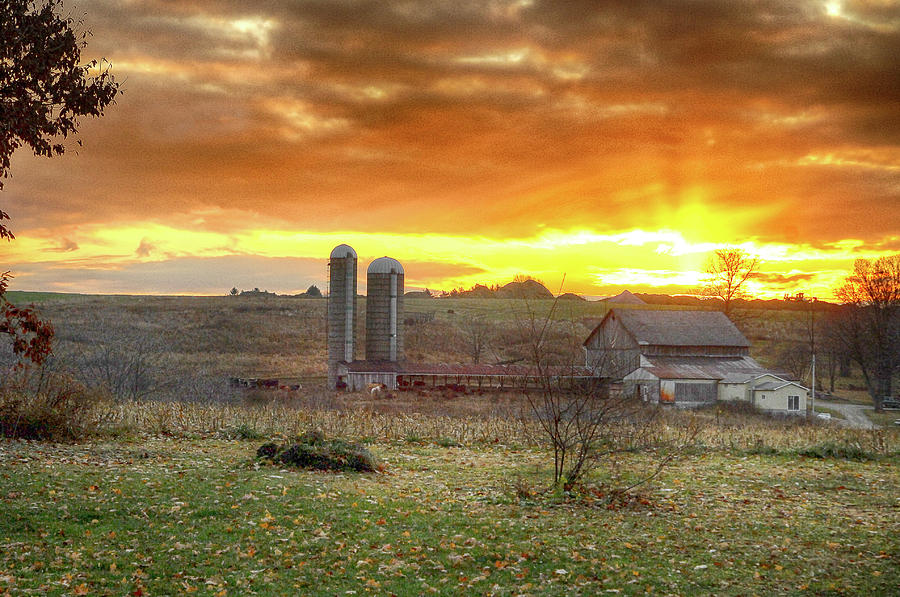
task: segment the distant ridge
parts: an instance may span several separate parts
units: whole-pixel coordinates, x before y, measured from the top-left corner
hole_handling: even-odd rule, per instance
[[[794,300],[772,299],[736,299],[732,304],[739,309],[784,310],[808,310],[812,308],[819,311],[839,309],[840,305],[824,301],[806,302]],[[722,299],[679,295],[673,296],[662,294],[649,294],[637,293],[635,297],[650,305],[674,305],[718,309],[723,307]]]
[[[495,298],[495,292],[486,286],[477,283],[473,288],[458,293],[459,298]]]
[[[554,299],[553,295],[544,285],[537,281],[529,279],[519,282],[511,282],[498,289],[495,294],[499,298],[530,299]]]
[[[602,301],[612,304],[646,304],[648,303],[626,289],[619,294],[615,296],[604,299]]]
[[[541,283],[532,279],[521,281],[514,281],[493,290],[485,285],[477,284],[468,290],[455,291],[449,296],[452,298],[492,298],[515,299],[553,299],[554,295]]]

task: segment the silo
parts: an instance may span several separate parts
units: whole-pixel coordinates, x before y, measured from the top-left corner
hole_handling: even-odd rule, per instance
[[[398,361],[403,359],[403,335],[402,330],[404,279],[404,270],[398,261],[389,257],[382,257],[372,262],[367,269],[366,332],[366,360]]]
[[[345,244],[341,244],[332,250],[329,261],[329,291],[327,307],[328,369],[328,388],[335,389],[337,385],[337,366],[340,361],[350,362],[354,360],[355,353],[357,291],[357,255],[353,248]]]

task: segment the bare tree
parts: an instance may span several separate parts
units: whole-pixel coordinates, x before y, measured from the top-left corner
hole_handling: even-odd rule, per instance
[[[746,282],[758,273],[759,259],[751,256],[741,249],[735,248],[716,249],[707,264],[705,272],[707,276],[706,285],[701,291],[704,295],[721,299],[724,304],[724,313],[731,318],[734,300],[747,296],[744,286]]]
[[[532,315],[527,324],[530,337],[531,363],[538,381],[537,387],[524,392],[532,413],[553,451],[554,468],[553,481],[554,487],[568,490],[582,481],[588,473],[618,454],[657,445],[659,438],[654,422],[659,412],[657,407],[645,404],[635,395],[627,395],[613,387],[612,369],[615,363],[603,358],[596,359],[590,368],[577,364],[569,357],[578,354],[582,342],[577,327],[571,324],[569,336],[574,350],[568,351],[547,345],[554,324],[553,317],[556,306],[555,302],[546,318],[538,319]],[[684,434],[669,449],[660,451],[663,455],[653,468],[631,485],[618,490],[624,493],[654,478],[695,437],[698,429],[684,429]]]
[[[458,325],[460,331],[466,342],[468,352],[473,364],[479,364],[484,354],[490,347],[496,335],[496,330],[493,324],[485,319],[482,315],[464,318]]]
[[[805,378],[810,368],[811,357],[812,353],[808,344],[804,342],[791,342],[779,350],[776,356],[775,364],[778,369],[786,372],[794,379],[801,380]]]
[[[840,314],[827,313],[820,326],[818,348],[818,354],[821,355],[822,368],[828,380],[829,393],[834,393],[837,376],[846,376],[847,372],[842,365],[847,359],[848,355],[841,333],[841,327]]]
[[[852,360],[860,367],[869,393],[873,400],[876,411],[882,411],[882,399],[892,396],[893,377],[900,368],[900,253],[874,260],[858,259],[854,265],[854,271],[835,294],[846,305],[840,322],[841,332],[839,336]]]

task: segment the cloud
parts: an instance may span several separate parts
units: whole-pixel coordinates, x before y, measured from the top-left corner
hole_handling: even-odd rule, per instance
[[[140,242],[135,252],[138,257],[149,257],[156,249],[156,245],[150,241],[146,238],[143,238]]]
[[[79,249],[79,245],[74,241],[68,238],[63,238],[58,244],[58,246],[45,249],[45,250],[53,252],[58,252],[62,253],[71,252],[75,251]]]
[[[886,247],[900,228],[900,120],[895,115],[900,93],[900,12],[891,2],[844,2],[839,15],[829,15],[823,3],[737,0],[497,1],[316,0],[302,3],[250,3],[233,0],[149,1],[84,0],[79,5],[93,34],[84,57],[108,57],[125,92],[102,119],[82,121],[80,153],[47,160],[17,153],[3,198],[19,236],[54,231],[59,238],[96,225],[141,221],[229,233],[261,221],[281,229],[460,235],[498,240],[533,236],[546,229],[587,230],[602,234],[634,229],[678,229],[694,242],[756,241],[821,246],[851,238]],[[150,243],[138,254],[149,257]]]
[[[759,273],[755,276],[755,280],[763,282],[768,285],[778,286],[785,285],[793,285],[799,283],[806,283],[816,279],[816,273],[792,273],[788,274],[774,273]]]
[[[251,256],[232,256],[213,258],[178,258],[161,261],[130,263],[111,268],[98,264],[83,264],[77,269],[54,263],[33,263],[21,267],[17,276],[17,288],[42,288],[50,291],[123,294],[134,293],[173,294],[226,294],[231,288],[250,289],[257,287],[279,293],[292,294],[304,291],[313,283],[325,289],[325,265],[323,260],[312,259],[270,258]]]

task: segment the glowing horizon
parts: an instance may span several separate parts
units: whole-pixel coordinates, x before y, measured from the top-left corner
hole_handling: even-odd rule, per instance
[[[17,287],[33,290],[120,294],[134,294],[134,289],[121,291],[90,280],[91,273],[123,272],[142,265],[176,263],[180,260],[217,260],[239,258],[262,260],[295,260],[305,262],[303,280],[266,289],[282,293],[299,293],[313,284],[321,287],[327,280],[325,269],[329,252],[339,243],[351,244],[360,256],[360,278],[364,288],[365,263],[387,254],[405,263],[407,287],[440,290],[504,283],[521,273],[542,280],[553,291],[603,297],[621,291],[696,294],[703,285],[705,263],[716,248],[735,246],[760,259],[760,275],[747,283],[748,293],[761,298],[777,298],[800,291],[826,300],[833,298],[832,291],[843,281],[856,258],[878,258],[884,251],[865,247],[861,240],[847,240],[824,247],[746,241],[739,245],[689,241],[678,230],[633,230],[606,235],[588,230],[545,230],[532,237],[501,239],[429,233],[421,234],[345,231],[330,232],[279,230],[272,227],[221,232],[180,228],[159,224],[135,223],[130,225],[81,227],[76,235],[66,237],[67,249],[56,236],[41,238],[34,233],[11,244],[11,257],[27,264],[29,255],[43,255],[34,270],[17,271]],[[216,288],[171,289],[138,293],[219,295],[236,285],[245,290],[263,285],[242,286],[224,279]],[[73,270],[82,278],[78,285],[64,279],[52,281],[41,275],[42,270],[57,272]],[[559,262],[565,263],[569,269],[560,269]]]

